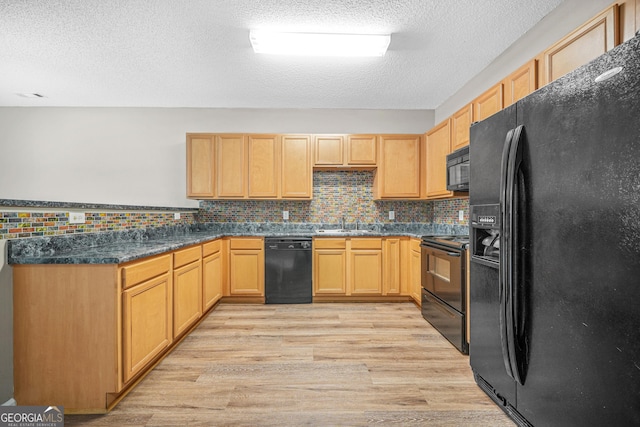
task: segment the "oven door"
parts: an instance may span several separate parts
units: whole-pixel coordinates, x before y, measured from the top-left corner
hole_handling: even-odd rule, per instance
[[[424,242],[421,244],[422,256],[422,287],[430,292],[463,314],[465,311],[463,285],[463,279],[464,275],[463,266],[463,252],[460,250],[443,248],[435,246],[429,243]]]

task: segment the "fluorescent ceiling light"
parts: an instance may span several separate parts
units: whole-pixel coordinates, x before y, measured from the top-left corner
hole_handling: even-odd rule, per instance
[[[384,56],[390,42],[391,35],[352,34],[308,33],[296,33],[257,31],[251,30],[250,35],[250,40],[255,53],[310,56]]]

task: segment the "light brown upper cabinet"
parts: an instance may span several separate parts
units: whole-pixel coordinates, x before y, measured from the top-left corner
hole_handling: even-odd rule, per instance
[[[447,119],[426,133],[425,138],[425,146],[427,166],[426,171],[426,190],[425,194],[427,199],[434,199],[438,198],[451,197],[454,193],[446,189],[446,157],[451,151],[451,119]]]
[[[312,199],[312,190],[311,136],[307,135],[216,134],[187,134],[187,196],[196,199]]]
[[[613,5],[543,52],[542,57],[543,62],[542,71],[542,84],[545,85],[610,50],[619,43],[618,6]]]
[[[217,174],[217,196],[220,198],[246,198],[247,190],[247,139],[244,135],[238,134],[216,136],[217,154],[217,160],[216,164]]]
[[[280,174],[279,161],[279,147],[277,135],[248,135],[248,198],[277,198]]]
[[[215,139],[213,135],[201,135],[193,134],[187,136],[187,152],[186,156],[187,160],[187,197],[192,198],[211,198],[215,196]]]
[[[311,157],[311,135],[281,135],[281,148],[282,152],[281,161],[281,198],[286,199],[311,199],[313,191],[313,175]]]
[[[533,92],[538,88],[537,71],[537,60],[533,59],[504,79],[504,107],[508,106],[514,103]]]
[[[353,168],[362,168],[371,169],[376,167],[377,161],[377,135],[314,135],[314,167],[318,169]]]
[[[377,163],[377,135],[347,135],[346,156],[347,165],[352,166],[368,166],[375,167]]]
[[[314,135],[314,167],[332,167],[343,166],[345,163],[344,153],[345,141],[345,135]]]
[[[374,179],[374,199],[418,199],[421,195],[421,149],[422,139],[421,135],[380,135],[379,140],[379,151],[380,157],[377,170]]]
[[[473,101],[473,111],[474,121],[480,121],[494,114],[502,109],[504,105],[503,98],[503,84],[500,82],[482,94]]]
[[[454,151],[465,146],[469,145],[470,135],[470,127],[473,121],[473,104],[468,104],[462,108],[451,117],[451,131],[452,129],[451,151]]]

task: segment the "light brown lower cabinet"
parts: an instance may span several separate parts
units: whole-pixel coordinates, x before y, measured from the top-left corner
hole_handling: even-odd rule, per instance
[[[222,250],[221,239],[213,241],[203,244],[202,251],[202,278],[203,312],[207,311],[211,307],[223,297],[224,258]]]
[[[152,360],[169,347],[172,342],[172,304],[171,281],[171,273],[167,272],[159,276],[127,289],[123,293],[123,382],[127,383],[142,371]]]
[[[106,413],[147,372],[159,361],[220,297],[222,285],[221,251],[207,251],[206,275],[201,263],[202,245],[117,265],[90,264],[86,265],[66,264],[14,265],[14,394],[18,405],[63,405],[66,413]],[[203,300],[204,288],[208,299],[206,305]]]
[[[421,306],[421,258],[420,239],[410,239],[410,263],[409,261],[410,269],[410,295],[419,306]]]
[[[201,253],[201,246],[194,247],[181,250],[174,253],[173,290],[173,333],[174,337],[178,337],[188,330],[202,315],[202,276]]]
[[[403,258],[401,254],[401,244],[402,238],[394,237],[363,237],[333,238],[315,238],[313,245],[313,276],[314,296],[342,296],[346,297],[361,296],[367,297],[386,296],[392,297],[406,295],[402,290],[402,278]]]
[[[261,238],[239,237],[229,239],[229,273],[230,295],[235,296],[264,297],[264,240]]]

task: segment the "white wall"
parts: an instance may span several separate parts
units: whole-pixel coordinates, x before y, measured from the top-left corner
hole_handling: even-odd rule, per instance
[[[185,154],[185,133],[190,132],[309,133],[423,133],[434,125],[434,110],[312,110],[121,108],[6,108],[0,108],[0,199],[55,201],[172,207],[198,207],[197,202],[186,199]]]
[[[435,123],[441,122],[505,77],[574,30],[612,4],[612,0],[566,0],[553,11],[539,22],[536,26],[526,33],[480,73],[473,78],[451,97],[439,106],[436,110]]]

